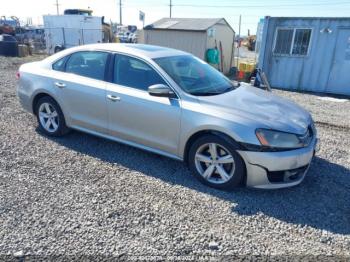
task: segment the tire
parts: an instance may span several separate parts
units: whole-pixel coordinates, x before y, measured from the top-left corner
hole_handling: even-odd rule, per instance
[[[54,49],[54,53],[57,53],[65,49],[63,48],[65,47],[58,46],[57,45]]]
[[[209,134],[203,136],[198,139],[191,145],[188,156],[188,162],[190,170],[199,181],[206,185],[217,189],[228,190],[241,186],[245,178],[246,170],[244,162],[240,155],[236,152],[237,146],[235,146],[235,142],[229,138],[223,138],[216,135]],[[217,152],[214,155],[213,152]],[[211,175],[207,174],[211,173]]]
[[[39,99],[35,106],[35,112],[39,126],[40,130],[45,134],[49,136],[58,137],[62,136],[68,133],[70,129],[66,125],[64,116],[62,111],[60,107],[56,101],[52,97],[46,96]],[[50,121],[50,123],[47,122]]]

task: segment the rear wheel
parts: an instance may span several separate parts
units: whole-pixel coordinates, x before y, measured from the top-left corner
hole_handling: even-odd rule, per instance
[[[69,130],[65,122],[64,116],[61,109],[57,103],[53,98],[46,96],[47,97],[40,98],[36,105],[36,110],[35,111],[39,125],[40,129],[47,135],[52,136],[62,136],[68,132]]]
[[[191,147],[189,153],[189,167],[198,180],[209,186],[220,189],[231,189],[241,185],[245,175],[245,166],[242,159],[235,149],[234,143],[215,135],[205,135],[194,142]]]
[[[57,53],[65,49],[61,46],[56,46],[54,49],[54,53]]]

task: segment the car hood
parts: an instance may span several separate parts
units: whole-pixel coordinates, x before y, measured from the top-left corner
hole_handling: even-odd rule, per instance
[[[273,94],[272,92],[268,92],[243,83],[240,87],[230,92],[214,96],[206,96],[198,97],[199,101],[203,106],[215,108],[215,112],[223,111],[229,113],[239,116],[243,118],[247,118],[251,120],[275,130],[299,134],[304,134],[306,131],[311,120],[310,121],[311,116],[305,109],[290,101]]]

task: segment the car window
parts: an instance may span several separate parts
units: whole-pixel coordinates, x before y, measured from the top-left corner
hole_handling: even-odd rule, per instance
[[[67,56],[63,58],[62,58],[54,63],[52,66],[53,70],[59,71],[63,71],[61,72],[65,71],[65,63],[68,58]]]
[[[154,60],[185,92],[193,95],[204,96],[216,95],[231,91],[235,89],[232,82],[221,73],[208,64],[193,56],[189,55],[182,55],[178,56],[163,57],[154,59]]]
[[[85,52],[81,52],[73,53],[70,57],[66,64],[66,72],[72,73],[83,76],[100,80],[104,80],[105,71],[108,55],[109,54],[105,52],[93,51],[87,51]]]
[[[166,85],[166,84],[162,77],[150,66],[144,62],[138,59],[131,57],[123,55],[116,55],[114,67],[114,73],[113,82],[120,85],[136,88],[142,90],[148,90],[149,86],[157,84],[162,84]]]

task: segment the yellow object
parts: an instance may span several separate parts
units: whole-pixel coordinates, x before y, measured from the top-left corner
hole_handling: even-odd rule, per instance
[[[239,64],[239,71],[246,72],[253,72],[256,67],[256,64],[255,63],[241,62]]]
[[[115,43],[120,43],[120,41],[118,37],[115,37],[114,40]]]

